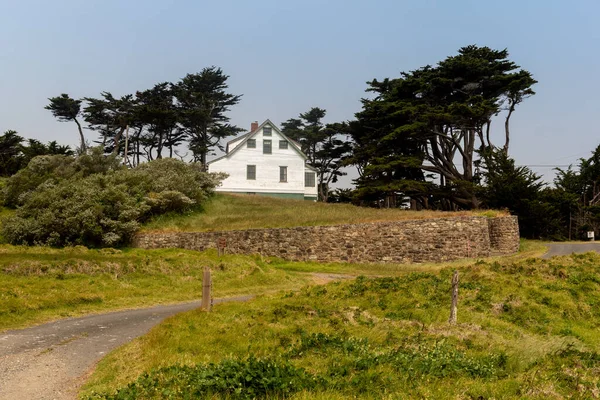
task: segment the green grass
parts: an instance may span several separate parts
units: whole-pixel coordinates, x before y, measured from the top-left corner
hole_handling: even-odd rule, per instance
[[[328,204],[297,200],[281,199],[262,196],[218,194],[204,204],[202,210],[198,210],[182,215],[176,215],[172,214],[160,216],[143,227],[143,231],[210,231],[304,226],[345,224],[415,219],[436,218],[469,215],[484,215],[488,217],[503,214],[499,211],[463,212],[414,211],[395,209],[378,209],[354,206],[347,204]]]
[[[146,335],[118,349],[102,360],[81,394],[83,398],[109,398],[119,387],[121,398],[189,398],[243,398],[244,393],[259,398],[328,399],[357,398],[506,399],[597,398],[600,385],[600,336],[596,333],[600,322],[600,254],[589,253],[544,260],[534,258],[476,261],[460,267],[459,325],[449,326],[450,278],[455,266],[434,270],[401,273],[394,277],[360,278],[262,296],[248,303],[218,305],[212,313],[193,311],[170,318]]]
[[[106,249],[94,250],[78,247],[59,249],[44,247],[33,247],[0,245],[0,331],[67,317],[99,312],[194,300],[200,299],[203,266],[213,269],[214,297],[223,297],[247,294],[259,294],[276,290],[298,288],[309,282],[320,283],[330,278],[315,273],[354,275],[392,275],[415,269],[438,271],[441,267],[435,264],[424,264],[419,266],[388,264],[361,264],[294,262],[257,256],[245,256],[227,255],[218,258],[215,250],[201,252],[173,249],[148,250],[136,249]],[[524,242],[526,247],[516,258],[543,252],[544,246],[535,242]],[[449,265],[463,266],[466,261],[458,261]]]
[[[56,249],[41,247],[22,247],[2,245],[0,249],[0,331],[56,319],[104,311],[196,300],[201,298],[201,282],[204,265],[213,269],[214,297],[223,297],[247,294],[260,294],[280,287],[297,288],[309,281],[311,276],[277,269],[259,257],[226,255],[220,259],[215,251],[199,252],[172,249],[168,250],[115,249],[89,250],[83,247]]]

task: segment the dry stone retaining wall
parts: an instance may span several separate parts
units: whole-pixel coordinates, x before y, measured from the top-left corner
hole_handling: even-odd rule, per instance
[[[471,257],[484,257],[494,254],[509,254],[518,250],[519,241],[517,217],[492,218],[472,216],[460,217],[329,226],[319,226],[288,228],[253,229],[238,231],[146,233],[140,233],[134,239],[134,246],[144,248],[181,248],[200,251],[217,247],[218,242],[224,238],[227,244],[226,252],[237,254],[258,254],[296,261],[305,260],[327,262],[339,261],[400,263],[417,262],[439,262]]]
[[[514,216],[507,216],[503,217],[492,218],[488,220],[489,227],[489,233],[491,249],[491,253],[494,255],[511,254],[517,252],[520,244],[519,237],[520,237],[519,232],[518,219]]]

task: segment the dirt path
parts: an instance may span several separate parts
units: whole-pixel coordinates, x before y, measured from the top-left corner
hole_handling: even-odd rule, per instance
[[[145,333],[165,318],[180,312],[191,310],[200,306],[200,301],[189,303],[123,311],[62,320],[29,328],[0,333],[0,400],[65,400],[75,399],[78,390],[97,361],[113,349]],[[251,296],[233,298],[215,300],[215,303],[227,301],[248,301]]]
[[[594,243],[547,243],[548,251],[541,257],[546,259],[550,258],[554,256],[569,255],[573,253],[583,253],[588,252],[595,251],[600,253],[600,243]]]

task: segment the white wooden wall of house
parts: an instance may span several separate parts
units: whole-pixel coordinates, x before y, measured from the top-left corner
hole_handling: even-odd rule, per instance
[[[288,142],[287,149],[280,149],[279,142],[288,140],[281,136],[275,126],[266,121],[253,133],[249,135],[249,139],[254,139],[256,143],[256,148],[249,148],[245,137],[235,139],[229,143],[229,152],[225,156],[210,162],[208,166],[209,172],[224,172],[229,175],[216,190],[222,192],[290,195],[308,197],[316,199],[317,195],[317,187],[305,187],[305,172],[315,172],[311,168],[306,166],[304,157]],[[256,165],[256,179],[247,179],[247,165]],[[263,154],[263,140],[271,140],[271,154]],[[280,182],[280,169],[283,166],[287,167],[287,182]],[[263,136],[264,126],[271,127],[271,136]]]

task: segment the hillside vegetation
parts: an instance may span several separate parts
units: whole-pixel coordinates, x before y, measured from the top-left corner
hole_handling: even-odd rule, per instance
[[[298,288],[310,281],[310,276],[279,269],[259,257],[243,256],[231,256],[217,257],[215,250],[202,253],[175,249],[166,250],[112,249],[90,250],[80,246],[62,249],[54,249],[46,247],[21,247],[4,245],[0,247],[0,331],[52,320],[98,312],[196,300],[201,298],[203,268],[207,266],[213,270],[214,298],[270,292],[275,288]]]
[[[360,278],[260,298],[249,303],[218,305],[213,313],[189,312],[169,319],[145,336],[115,351],[102,361],[83,393],[85,397],[109,399],[258,398],[331,399],[353,398],[520,399],[596,398],[600,393],[600,337],[596,334],[600,320],[600,255],[591,253],[547,260],[532,258],[519,261],[479,261],[459,269],[461,276],[458,325],[448,325],[451,268],[427,272],[413,272],[394,277]]]
[[[5,181],[0,188],[0,204],[14,210],[14,214],[1,218],[1,234],[6,242],[17,245],[47,245],[55,247],[82,245],[90,247],[113,247],[126,245],[142,223],[157,215],[169,212],[180,213],[200,205],[210,196],[224,175],[206,173],[200,165],[168,158],[155,160],[132,168],[125,168],[116,155],[104,156],[102,148],[94,148],[87,153],[76,157],[64,155],[42,156],[33,158],[27,165]]]
[[[143,226],[142,231],[208,231],[307,226],[378,222],[402,220],[435,218],[474,215],[486,215],[491,216],[503,214],[499,211],[472,211],[447,212],[426,210],[422,211],[414,211],[398,209],[380,209],[354,206],[349,204],[316,203],[307,201],[284,199],[263,196],[245,195],[217,194],[205,203],[201,209],[179,215],[169,214],[159,216]]]
[[[297,289],[310,282],[323,282],[322,274],[342,274],[356,276],[362,274],[390,275],[418,269],[439,270],[441,265],[358,264],[336,263],[293,262],[256,256],[230,255],[218,256],[216,250],[201,252],[177,249],[144,250],[140,249],[88,249],[82,246],[56,248],[0,245],[0,331],[52,320],[98,312],[194,300],[200,300],[203,268],[208,266],[213,270],[214,298],[250,294],[254,295],[286,289]],[[519,259],[529,254],[541,254],[545,247],[535,242],[524,242],[523,251],[511,258]],[[465,265],[468,260],[456,261],[452,265]]]

